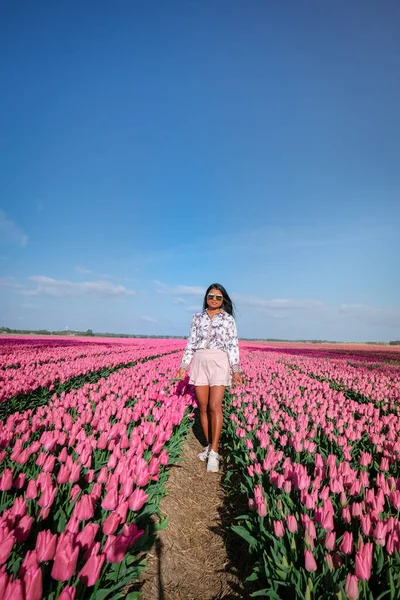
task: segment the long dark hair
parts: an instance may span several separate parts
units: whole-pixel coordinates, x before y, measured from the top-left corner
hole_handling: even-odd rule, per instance
[[[213,283],[208,287],[204,297],[203,306],[203,310],[207,309],[208,306],[207,301],[207,296],[210,290],[213,289],[220,291],[223,296],[223,302],[221,308],[230,315],[234,316],[234,305],[226,290],[222,285],[217,283]]]

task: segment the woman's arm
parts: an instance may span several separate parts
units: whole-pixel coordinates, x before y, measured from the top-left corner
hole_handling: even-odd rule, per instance
[[[240,359],[239,351],[238,338],[237,330],[235,321],[233,317],[229,321],[227,329],[227,338],[226,347],[229,360],[231,367],[233,373],[238,372],[236,373],[241,373],[241,368],[239,363]]]
[[[184,353],[180,368],[187,369],[190,363],[196,348],[197,337],[196,333],[196,321],[195,317],[193,317],[189,335],[186,347]]]

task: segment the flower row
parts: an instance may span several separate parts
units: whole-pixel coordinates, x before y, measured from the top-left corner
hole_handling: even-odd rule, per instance
[[[41,598],[69,600],[73,599],[118,597],[124,587],[137,578],[143,566],[142,553],[152,545],[154,535],[151,515],[158,510],[159,501],[165,491],[166,466],[178,457],[181,443],[190,425],[193,397],[184,387],[171,388],[167,379],[174,376],[180,359],[174,355],[169,355],[128,369],[123,369],[98,382],[54,397],[48,406],[10,415],[0,428],[0,563],[0,598],[37,600]]]

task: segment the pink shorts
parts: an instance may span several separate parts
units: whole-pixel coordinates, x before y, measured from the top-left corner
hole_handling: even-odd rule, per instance
[[[211,386],[231,386],[231,371],[227,353],[221,350],[200,349],[196,350],[190,368],[190,378],[189,383],[196,386],[206,385]]]

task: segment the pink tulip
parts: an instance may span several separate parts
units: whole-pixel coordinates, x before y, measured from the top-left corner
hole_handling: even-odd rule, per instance
[[[78,484],[76,484],[71,488],[70,495],[71,501],[72,501],[80,494],[81,490],[81,489]]]
[[[14,544],[16,540],[14,533],[9,531],[5,524],[4,526],[0,526],[0,565],[4,564],[7,560],[10,554]]]
[[[26,500],[21,497],[17,497],[14,501],[14,503],[10,510],[10,513],[13,517],[17,518],[21,518],[27,514],[27,505]]]
[[[340,551],[345,554],[349,555],[352,553],[353,547],[353,534],[350,532],[346,531],[343,536],[342,543],[341,541],[340,547]]]
[[[350,523],[351,521],[351,515],[350,510],[348,506],[347,506],[342,509],[342,518],[346,523]]]
[[[92,586],[96,583],[100,576],[101,569],[103,565],[106,555],[102,554],[98,556],[90,556],[85,564],[81,570],[78,574],[79,577],[86,586]]]
[[[57,492],[57,488],[54,488],[50,486],[44,489],[38,501],[38,505],[43,508],[47,508],[51,507],[54,501]]]
[[[73,513],[76,518],[81,521],[92,519],[94,515],[94,502],[93,498],[89,495],[83,495],[75,504]]]
[[[19,473],[15,479],[13,481],[13,487],[17,489],[21,489],[23,488],[25,483],[26,475],[25,473]]]
[[[18,579],[17,580],[13,580],[10,578],[6,589],[3,596],[2,600],[24,600],[24,596],[23,587],[22,581]]]
[[[86,524],[82,531],[77,535],[76,539],[76,543],[85,551],[92,547],[95,538],[99,529],[99,524],[91,522]]]
[[[53,559],[55,555],[56,550],[57,538],[57,534],[52,534],[49,529],[48,530],[40,531],[37,535],[36,545],[36,549],[37,557],[39,562],[46,562]]]
[[[37,496],[37,490],[36,481],[32,479],[32,480],[29,481],[26,492],[25,497],[28,499],[35,499]]]
[[[40,567],[34,568],[30,567],[26,572],[23,578],[23,581],[25,593],[25,600],[42,600],[42,571]]]
[[[118,563],[122,561],[129,547],[129,541],[127,537],[121,536],[114,536],[112,535],[107,538],[103,551],[105,555],[107,562],[112,563]]]
[[[293,515],[289,515],[287,518],[287,527],[290,532],[295,533],[298,531],[298,524],[295,516]]]
[[[278,521],[274,520],[273,524],[274,528],[274,532],[277,537],[281,537],[284,536],[285,532],[283,523],[279,519]]]
[[[305,568],[308,572],[312,572],[317,570],[318,567],[312,552],[310,550],[306,550],[304,551],[305,561]]]
[[[387,524],[384,523],[380,521],[376,524],[373,535],[374,535],[374,539],[376,543],[377,544],[383,547],[385,546],[386,537],[387,531]]]
[[[96,503],[98,499],[100,499],[102,492],[102,485],[96,482],[93,486],[91,491],[89,495],[94,499],[95,503]]]
[[[336,540],[336,532],[332,531],[326,534],[325,541],[325,545],[326,549],[330,551],[334,551],[335,550]]]
[[[102,467],[97,478],[97,482],[102,484],[107,482],[108,476],[108,471],[107,467]]]
[[[112,512],[105,520],[102,525],[102,530],[105,535],[110,535],[114,534],[118,527],[121,522],[121,518],[119,514],[116,512]]]
[[[76,590],[76,588],[71,586],[65,586],[67,587],[63,588],[59,596],[58,595],[58,600],[75,600]]]
[[[69,480],[71,473],[70,469],[65,465],[61,465],[57,477],[57,483],[60,485],[67,483]]]
[[[118,493],[116,488],[111,488],[106,495],[103,500],[101,504],[102,508],[106,510],[114,511],[117,507],[118,503]]]
[[[21,542],[26,541],[29,535],[33,522],[33,518],[25,514],[19,521],[15,529],[16,541]]]
[[[355,574],[358,579],[368,581],[371,575],[372,553],[371,554],[371,563],[369,560],[369,556],[365,553],[365,547],[360,549],[356,554],[355,561]],[[372,551],[372,544],[368,544],[371,548]]]
[[[137,487],[133,493],[130,497],[128,501],[128,505],[131,510],[135,511],[139,511],[147,500],[149,496],[149,495],[144,492],[141,488]]]
[[[360,459],[360,466],[368,466],[372,461],[372,456],[370,453],[364,452],[363,452]]]
[[[57,548],[51,573],[51,576],[58,581],[66,581],[71,578],[76,568],[79,551],[79,546],[74,547],[70,541],[66,541],[62,546]]]
[[[359,596],[358,585],[358,580],[356,576],[349,573],[347,576],[345,587],[345,592],[349,600],[357,600]]]
[[[329,569],[332,571],[334,570],[334,566],[332,556],[328,553],[325,555],[325,559],[327,563]]]
[[[13,484],[13,472],[9,469],[4,469],[0,478],[0,491],[7,491],[11,489]]]

